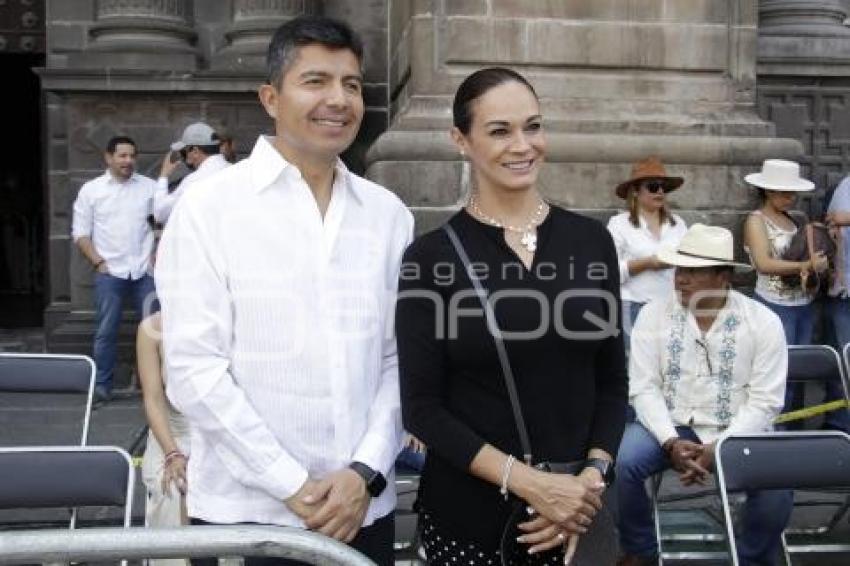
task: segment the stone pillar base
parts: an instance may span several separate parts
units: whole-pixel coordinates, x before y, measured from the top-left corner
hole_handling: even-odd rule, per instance
[[[94,312],[82,310],[70,310],[69,305],[51,305],[45,311],[45,343],[47,351],[52,353],[77,354],[92,356],[93,344]],[[114,386],[120,390],[134,385],[135,365],[135,341],[139,321],[135,316],[125,312],[119,331],[118,342],[118,355],[114,375]]]
[[[632,163],[649,155],[661,155],[670,174],[685,177],[685,185],[669,195],[671,206],[687,219],[718,222],[738,232],[741,212],[755,207],[755,193],[743,181],[744,175],[757,169],[765,158],[797,158],[802,150],[798,141],[785,138],[718,136],[714,135],[663,135],[597,134],[549,132],[547,136],[547,161],[537,185],[550,202],[605,220],[618,209],[624,208],[624,202],[614,194],[615,186],[629,177]],[[461,160],[446,131],[408,131],[392,130],[381,136],[369,151],[367,177],[395,191],[412,208],[417,217],[417,233],[433,228],[466,203],[472,184],[470,166]]]
[[[179,53],[156,51],[146,52],[134,51],[107,51],[99,52],[93,51],[74,53],[69,54],[69,64],[77,68],[86,69],[147,70],[183,72],[181,71],[194,71],[197,66],[197,56],[193,53]]]

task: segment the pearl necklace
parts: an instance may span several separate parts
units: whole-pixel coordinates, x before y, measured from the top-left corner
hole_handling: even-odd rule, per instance
[[[530,254],[535,252],[537,248],[537,237],[536,228],[542,220],[545,202],[541,199],[535,211],[530,217],[528,223],[523,227],[510,225],[484,213],[481,209],[474,192],[469,201],[469,206],[478,217],[490,224],[496,227],[504,229],[511,232],[521,234],[520,242]]]

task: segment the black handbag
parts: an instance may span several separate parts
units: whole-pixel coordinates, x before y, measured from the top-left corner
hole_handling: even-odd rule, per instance
[[[552,462],[534,462],[530,441],[518,397],[514,375],[497,321],[486,291],[472,268],[468,255],[455,230],[447,223],[443,227],[462,263],[482,306],[488,328],[494,339],[523,453],[523,460],[526,464],[551,473],[566,473],[575,475],[583,469],[584,461],[560,463]],[[618,557],[618,542],[615,519],[612,512],[611,490],[606,490],[602,495],[603,507],[597,514],[585,534],[581,536],[570,566],[614,566]],[[517,566],[536,563],[533,556],[528,555],[527,546],[517,542],[516,537],[522,534],[517,525],[530,519],[526,509],[528,504],[514,496],[511,513],[502,533],[500,547],[502,566]]]

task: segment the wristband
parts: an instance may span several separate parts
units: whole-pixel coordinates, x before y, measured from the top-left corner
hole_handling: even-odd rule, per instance
[[[166,465],[172,460],[178,458],[189,459],[179,450],[175,449],[167,453],[164,458],[164,465]]]

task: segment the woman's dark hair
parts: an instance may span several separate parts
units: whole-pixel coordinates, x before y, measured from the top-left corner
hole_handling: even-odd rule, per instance
[[[640,228],[639,211],[639,206],[637,197],[637,193],[640,187],[639,184],[633,184],[628,190],[627,202],[629,209],[629,222],[636,228]],[[662,225],[669,222],[671,226],[676,226],[676,221],[665,202],[659,211],[660,222]]]
[[[537,99],[537,94],[529,82],[520,74],[510,69],[501,67],[489,67],[477,71],[466,77],[458,88],[453,101],[453,124],[462,134],[467,135],[471,127],[473,115],[472,106],[475,100],[482,96],[491,89],[507,82],[516,82],[524,85]]]
[[[361,64],[363,59],[363,45],[361,39],[346,23],[327,17],[306,15],[295,18],[281,25],[274,34],[268,48],[267,57],[267,83],[279,88],[281,79],[293,62],[299,48],[311,44],[319,44],[332,49],[348,49],[353,52]]]
[[[115,136],[109,139],[106,146],[106,152],[110,154],[114,154],[116,150],[118,145],[122,144],[126,144],[131,145],[136,149],[136,144],[133,139],[127,136]]]

